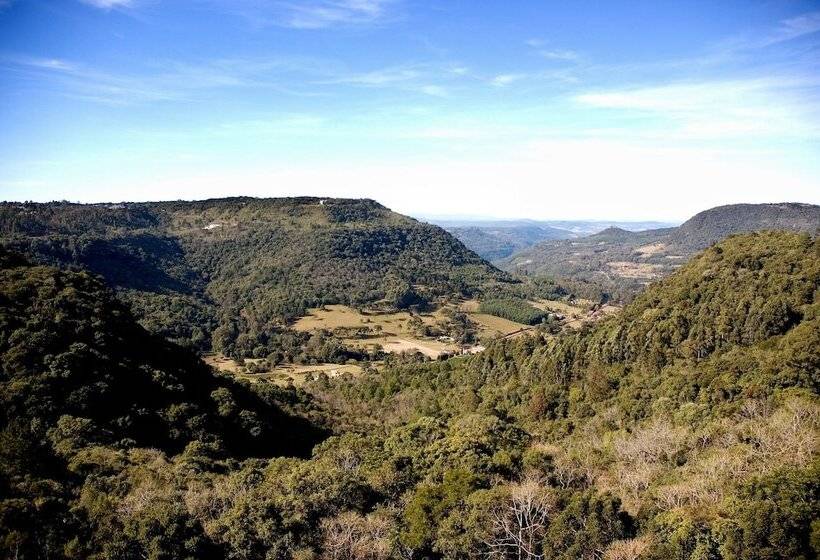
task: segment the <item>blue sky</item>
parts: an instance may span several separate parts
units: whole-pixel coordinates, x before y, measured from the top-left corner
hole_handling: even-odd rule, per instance
[[[0,198],[10,200],[150,200],[238,195],[273,196],[304,194],[372,197],[406,214],[545,218],[680,219],[719,203],[778,201],[820,202],[820,3],[803,1],[599,2],[506,2],[378,0],[0,0]]]

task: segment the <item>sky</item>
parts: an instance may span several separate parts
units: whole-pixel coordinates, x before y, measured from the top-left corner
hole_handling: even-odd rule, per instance
[[[550,219],[651,219],[680,221],[701,210],[728,202],[820,202],[820,1],[772,0],[504,2],[387,0],[0,0],[0,199],[85,202],[197,199],[236,195],[369,197],[407,215]]]

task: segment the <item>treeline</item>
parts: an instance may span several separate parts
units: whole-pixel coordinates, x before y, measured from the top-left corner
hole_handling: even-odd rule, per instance
[[[529,325],[534,325],[540,323],[545,319],[547,314],[542,310],[535,308],[527,302],[523,300],[511,298],[493,298],[481,301],[480,306],[480,312],[500,317],[519,323]]]

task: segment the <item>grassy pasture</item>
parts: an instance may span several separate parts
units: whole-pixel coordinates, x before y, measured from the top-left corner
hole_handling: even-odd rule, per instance
[[[218,354],[211,354],[203,357],[205,362],[220,371],[229,373],[252,382],[267,381],[283,386],[292,383],[297,386],[301,386],[316,374],[323,373],[332,378],[347,374],[355,376],[360,375],[363,370],[361,366],[354,364],[281,364],[271,370],[259,373],[249,374],[244,372],[241,365],[234,360]],[[260,363],[262,359],[246,359],[245,363]]]
[[[293,326],[295,330],[308,332],[321,329],[332,330],[341,328],[354,330],[359,329],[368,334],[362,335],[340,337],[346,345],[361,348],[370,348],[380,345],[385,352],[418,351],[427,356],[434,359],[444,353],[456,353],[461,349],[457,344],[444,342],[421,336],[417,332],[418,323],[413,324],[413,315],[405,311],[387,313],[381,312],[365,312],[343,305],[329,305],[322,308],[310,309],[308,315],[299,319]],[[415,315],[422,325],[433,326],[446,320],[442,307],[433,312]]]
[[[418,323],[414,326],[411,313],[404,311],[388,313],[378,312],[363,312],[344,305],[329,305],[322,308],[309,310],[309,314],[295,322],[293,328],[300,331],[312,331],[320,329],[333,330],[338,328],[353,329],[366,329],[368,333],[365,337],[358,336],[342,337],[345,344],[362,348],[380,345],[386,352],[398,352],[416,350],[433,359],[446,352],[459,352],[460,348],[458,344],[432,339],[418,334]],[[432,312],[415,315],[422,325],[433,326],[448,319],[444,310],[458,310],[466,313],[479,330],[479,338],[510,334],[528,326],[512,321],[478,312],[479,304],[478,300],[470,300],[459,303],[449,303]]]

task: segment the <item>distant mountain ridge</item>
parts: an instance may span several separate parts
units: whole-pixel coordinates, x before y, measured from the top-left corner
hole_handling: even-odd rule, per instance
[[[731,234],[763,230],[783,230],[813,232],[820,227],[820,206],[800,203],[781,203],[777,204],[738,204],[717,207],[698,213],[673,231],[669,238],[671,242],[679,247],[686,247],[696,251],[702,249]]]
[[[699,213],[677,227],[634,232],[612,227],[587,237],[565,240],[546,240],[496,263],[503,269],[531,275],[547,275],[570,280],[588,295],[601,292],[605,297],[623,300],[631,297],[652,281],[667,275],[678,268],[695,253],[732,234],[765,230],[786,230],[814,234],[820,227],[820,206],[800,203],[777,203],[773,204],[739,204],[716,207]]]
[[[587,235],[596,233],[610,227],[618,227],[630,231],[640,231],[650,229],[659,229],[678,225],[681,222],[651,221],[581,220],[542,220],[526,219],[500,220],[492,219],[427,218],[423,220],[447,229],[461,227],[498,228],[527,227],[556,228],[578,235]]]
[[[575,237],[572,232],[547,226],[533,226],[493,227],[489,226],[485,227],[451,227],[446,229],[469,248],[487,260],[492,261],[505,258],[520,250],[527,248],[541,241],[553,239],[565,239]]]
[[[263,355],[277,345],[274,340],[289,321],[304,314],[307,308],[332,303],[359,305],[384,300],[416,302],[454,294],[472,295],[485,285],[507,280],[506,274],[497,270],[441,228],[393,212],[375,201],[310,197],[267,199],[241,197],[214,200],[84,205],[65,203],[0,203],[0,245],[21,252],[39,263],[86,269],[101,276],[129,303],[144,326],[169,338],[204,349],[214,348],[239,355]]]
[[[629,231],[640,231],[665,227],[673,225],[665,222],[649,221],[632,222],[567,220],[555,221],[544,221],[524,219],[518,220],[493,220],[442,219],[431,221],[453,234],[469,248],[491,262],[499,261],[542,241],[549,240],[569,239],[592,234],[611,228],[619,228]]]

